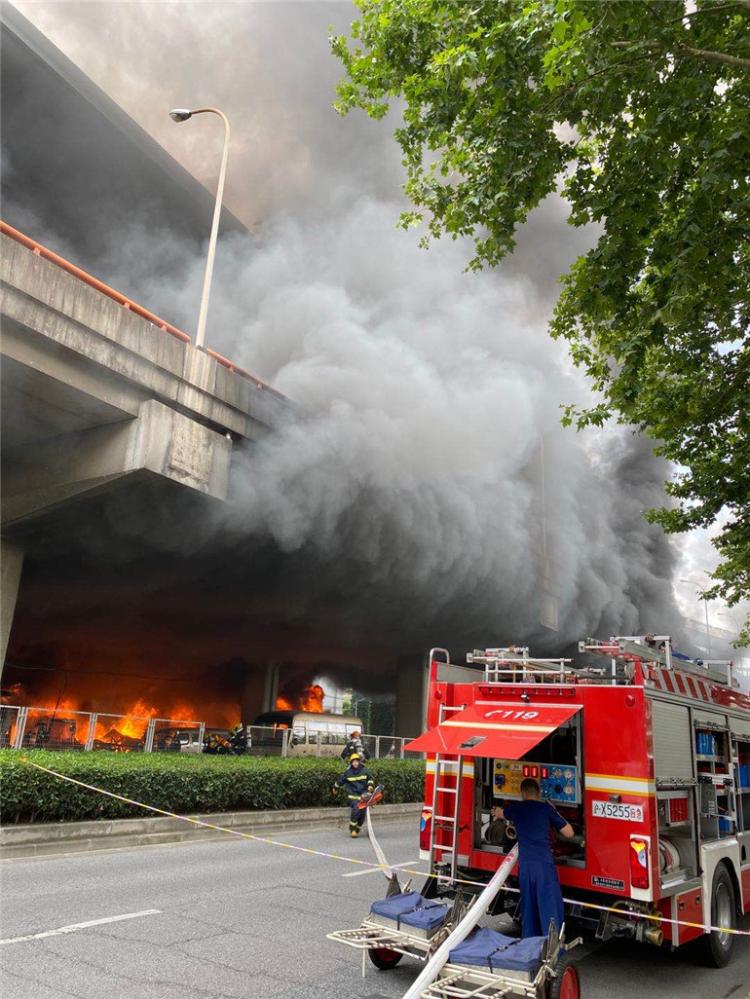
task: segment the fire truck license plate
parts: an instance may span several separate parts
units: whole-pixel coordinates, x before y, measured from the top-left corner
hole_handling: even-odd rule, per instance
[[[643,822],[643,809],[640,805],[617,803],[601,800],[592,800],[592,815],[596,817],[601,817],[622,820],[637,822]]]

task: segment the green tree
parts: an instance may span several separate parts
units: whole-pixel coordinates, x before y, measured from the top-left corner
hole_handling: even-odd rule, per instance
[[[346,68],[336,107],[342,114],[358,107],[381,119],[393,103],[402,119],[396,132],[406,171],[405,191],[414,206],[400,216],[403,227],[424,227],[423,244],[440,235],[474,239],[473,269],[496,264],[513,249],[515,230],[547,195],[560,189],[570,205],[569,223],[597,225],[598,242],[565,274],[550,329],[553,337],[566,339],[574,362],[587,372],[600,400],[585,410],[565,406],[563,421],[581,428],[613,418],[646,432],[676,469],[666,487],[672,505],[646,514],[672,533],[724,521],[715,543],[722,559],[708,595],[721,595],[731,605],[750,596],[750,69],[750,0],[706,3],[576,0],[357,0],[361,14],[347,37],[333,37],[331,46]]]

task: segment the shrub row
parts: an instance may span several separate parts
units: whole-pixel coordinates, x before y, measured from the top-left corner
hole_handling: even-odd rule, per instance
[[[24,758],[84,782],[153,806],[178,813],[281,809],[345,805],[345,795],[333,787],[336,778],[342,771],[342,763],[336,759],[296,758],[186,756],[175,754],[124,754],[2,750],[0,754],[0,802],[2,823],[69,821],[133,817],[150,813],[69,783],[24,764]],[[424,764],[421,760],[380,760],[367,764],[376,781],[385,785],[385,801],[392,803],[421,801],[423,796]]]

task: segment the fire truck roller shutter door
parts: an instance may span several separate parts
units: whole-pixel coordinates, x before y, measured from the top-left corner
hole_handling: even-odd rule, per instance
[[[692,735],[688,707],[654,699],[652,703],[652,716],[655,777],[677,778],[689,780],[693,778],[692,759]]]
[[[731,732],[743,741],[750,741],[750,718],[739,718],[734,716],[730,716],[729,720]]]
[[[693,708],[692,714],[694,726],[704,724],[711,728],[727,729],[727,720],[726,715],[713,711],[707,711],[701,708]]]

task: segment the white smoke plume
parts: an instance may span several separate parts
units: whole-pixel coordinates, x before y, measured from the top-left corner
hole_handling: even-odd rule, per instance
[[[447,242],[421,252],[410,236],[393,228],[396,204],[361,196],[331,218],[303,225],[287,217],[278,221],[253,251],[226,243],[213,324],[234,332],[233,357],[272,382],[298,404],[300,419],[252,450],[237,471],[232,528],[258,536],[270,534],[285,553],[305,553],[350,596],[362,621],[373,608],[379,624],[428,642],[427,633],[489,643],[549,635],[548,627],[559,617],[558,645],[590,632],[660,628],[675,622],[669,590],[671,551],[658,530],[642,521],[643,508],[660,501],[661,468],[646,443],[615,429],[582,437],[560,427],[560,401],[585,398],[586,388],[571,370],[564,348],[551,343],[546,332],[545,275],[525,276],[509,269],[477,276],[465,272],[467,247]],[[547,229],[565,238],[560,205],[552,201],[542,212]]]

